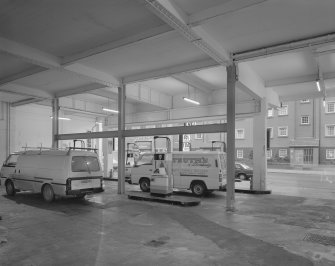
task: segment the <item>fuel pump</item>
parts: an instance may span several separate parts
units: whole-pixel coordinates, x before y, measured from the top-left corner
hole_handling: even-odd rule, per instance
[[[151,176],[150,189],[151,194],[162,196],[166,196],[172,194],[173,190],[172,162],[171,143],[170,139],[168,137],[164,137],[154,136],[154,170]],[[159,139],[165,139],[165,148],[157,149],[157,144]]]

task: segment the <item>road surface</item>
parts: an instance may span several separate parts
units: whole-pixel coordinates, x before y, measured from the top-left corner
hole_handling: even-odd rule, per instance
[[[327,199],[335,199],[335,171],[334,174],[314,173],[310,174],[288,173],[268,173],[267,176],[267,182],[266,180],[267,189],[271,190],[273,194],[287,195],[292,196],[298,196],[314,198]],[[242,181],[244,182],[235,183],[235,188],[243,188],[248,189],[250,185],[249,181]]]

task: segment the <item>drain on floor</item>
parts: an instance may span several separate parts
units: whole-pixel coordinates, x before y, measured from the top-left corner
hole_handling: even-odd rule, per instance
[[[167,243],[167,242],[170,238],[166,236],[162,236],[164,237],[161,237],[156,240],[152,240],[144,244],[147,246],[155,247],[159,247]]]
[[[310,233],[306,234],[306,235],[303,240],[324,245],[328,245],[335,246],[335,237],[328,236],[316,234]]]

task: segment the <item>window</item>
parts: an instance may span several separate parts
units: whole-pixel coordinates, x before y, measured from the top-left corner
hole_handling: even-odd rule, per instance
[[[89,156],[73,156],[72,159],[72,172],[95,172],[100,171],[100,167],[99,162],[97,157]]]
[[[238,139],[244,139],[244,129],[236,129],[235,132],[235,138]]]
[[[273,108],[269,109],[268,110],[268,117],[273,117]]]
[[[271,159],[272,157],[272,149],[266,151],[266,155],[267,159]]]
[[[302,100],[299,102],[303,104],[304,103],[310,103],[310,100],[308,99],[303,99],[305,100]]]
[[[327,102],[326,111],[326,113],[335,113],[335,102]]]
[[[332,125],[325,125],[325,136],[335,136],[335,126],[334,124]]]
[[[279,149],[279,156],[280,158],[284,158],[287,157],[287,149]]]
[[[326,159],[335,159],[335,149],[326,149]]]
[[[240,159],[244,158],[243,157],[243,150],[239,149],[237,149],[236,154],[237,154],[237,158]]]
[[[282,107],[278,109],[278,115],[281,116],[288,115],[288,106],[287,105],[283,105]]]
[[[197,134],[195,134],[194,138],[195,136],[195,139],[201,140],[199,139],[203,139],[203,134],[201,133]]]
[[[266,128],[270,131],[270,138],[273,138],[273,128],[271,127]]]
[[[278,127],[278,137],[287,137],[288,135],[288,127],[286,126],[281,126],[283,127]]]
[[[301,119],[301,125],[309,125],[310,123],[310,117],[308,116],[302,116]]]

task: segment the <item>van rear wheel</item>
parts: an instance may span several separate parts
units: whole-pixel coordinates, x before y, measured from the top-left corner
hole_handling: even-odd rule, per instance
[[[11,180],[7,180],[6,185],[5,183],[6,188],[6,192],[8,196],[14,196],[15,194],[15,189],[14,184]]]
[[[205,194],[207,190],[207,189],[206,185],[202,182],[194,182],[191,187],[192,193],[197,196],[200,197],[204,195],[205,195]]]
[[[150,192],[150,180],[147,178],[142,178],[139,183],[140,185],[141,190],[144,192]]]
[[[53,201],[55,197],[55,196],[52,186],[48,184],[47,184],[43,186],[42,193],[44,200],[49,203]]]

